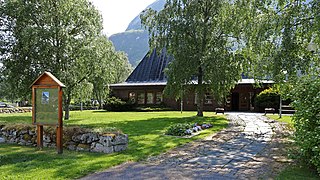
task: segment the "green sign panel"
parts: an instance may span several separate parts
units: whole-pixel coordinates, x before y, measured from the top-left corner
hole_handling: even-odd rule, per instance
[[[58,113],[58,88],[53,88],[55,89],[49,88],[39,88],[35,89],[35,123],[40,124],[46,124],[53,125],[58,124],[58,118],[59,120]]]

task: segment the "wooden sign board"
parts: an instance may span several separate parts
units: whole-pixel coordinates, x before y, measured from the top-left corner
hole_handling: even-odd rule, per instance
[[[33,124],[42,125],[52,125],[56,126],[59,125],[59,116],[58,114],[59,110],[58,105],[59,107],[59,88],[51,88],[37,87],[34,89],[35,107],[35,112],[33,120]]]
[[[62,95],[63,91],[62,90],[65,86],[55,77],[49,72],[45,72],[35,80],[32,85],[32,124],[37,125],[37,144],[40,149],[43,147],[43,125],[50,126],[56,126],[57,130],[57,149],[59,154],[62,153],[62,136],[63,128],[62,117],[63,113],[62,108]]]

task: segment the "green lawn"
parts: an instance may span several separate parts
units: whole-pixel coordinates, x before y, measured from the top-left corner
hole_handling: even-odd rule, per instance
[[[125,133],[129,135],[129,149],[121,153],[105,155],[107,154],[95,153],[75,152],[64,150],[63,155],[57,155],[55,149],[45,149],[42,151],[37,151],[32,147],[25,147],[14,145],[8,145],[0,144],[0,177],[6,179],[16,179],[20,178],[25,179],[73,179],[128,161],[137,161],[142,160],[152,155],[156,155],[175,147],[197,139],[202,138],[227,126],[227,122],[224,116],[217,116],[212,113],[204,113],[205,117],[195,117],[196,112],[183,112],[183,113],[171,111],[165,112],[123,112],[87,111],[76,111],[71,113],[70,120],[64,122],[66,126],[71,126],[75,125],[92,128],[105,127],[115,127],[120,129]],[[193,123],[197,122],[201,123],[205,122],[214,124],[214,128],[203,131],[200,135],[189,139],[172,137],[163,135],[165,130],[169,125],[177,123],[187,123],[186,122]],[[23,114],[0,114],[0,124],[7,123],[24,123],[31,124],[31,113]]]
[[[268,115],[266,116],[277,121],[287,123],[289,127],[293,127],[293,125],[292,116],[284,115],[283,114],[281,118],[279,118],[279,115]]]

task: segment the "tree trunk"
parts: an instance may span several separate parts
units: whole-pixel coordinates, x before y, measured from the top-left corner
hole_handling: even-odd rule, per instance
[[[65,102],[65,118],[63,119],[68,120],[69,120],[69,116],[70,112],[69,106],[71,101],[71,94],[72,93],[68,92],[66,98],[64,102]]]
[[[203,117],[203,101],[204,97],[203,86],[202,88],[203,84],[203,72],[201,67],[199,67],[198,82],[197,89],[196,87],[197,97],[196,101],[197,103],[197,116],[202,117]]]
[[[97,102],[98,100],[99,105],[99,109],[102,109],[102,101],[101,94],[97,91],[95,91],[95,95]]]

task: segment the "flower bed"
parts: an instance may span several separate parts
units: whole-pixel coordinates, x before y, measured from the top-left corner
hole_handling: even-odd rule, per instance
[[[188,136],[203,130],[206,129],[210,128],[213,126],[210,124],[205,124],[207,123],[201,124],[197,123],[193,124],[184,123],[180,123],[178,124],[172,125],[167,129],[165,133],[166,135],[179,136]]]

